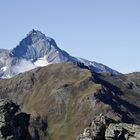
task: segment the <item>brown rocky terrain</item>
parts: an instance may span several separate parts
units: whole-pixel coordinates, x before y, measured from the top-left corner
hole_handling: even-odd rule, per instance
[[[140,88],[137,83],[126,75],[115,75],[104,73],[97,74],[92,72],[86,67],[80,63],[63,63],[59,64],[53,64],[42,68],[38,68],[22,74],[20,74],[10,79],[0,79],[0,98],[9,98],[21,106],[22,111],[31,114],[30,129],[30,134],[35,135],[42,140],[55,140],[53,139],[62,140],[71,140],[76,138],[83,130],[93,119],[95,117],[102,113],[112,118],[117,121],[121,121],[125,123],[135,123],[140,124]]]

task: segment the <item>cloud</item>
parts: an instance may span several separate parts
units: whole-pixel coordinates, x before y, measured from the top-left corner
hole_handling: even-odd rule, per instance
[[[20,61],[17,65],[12,68],[13,73],[17,73],[15,74],[19,73],[22,73],[30,70],[36,68],[36,66],[31,62],[24,59],[20,60]]]

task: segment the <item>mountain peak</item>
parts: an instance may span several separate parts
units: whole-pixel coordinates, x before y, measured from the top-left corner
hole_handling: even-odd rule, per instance
[[[15,70],[16,68],[14,67],[20,66],[20,69],[23,69],[24,72],[27,67],[28,67],[26,63],[25,65],[25,61],[28,61],[29,64],[35,66],[45,66],[51,63],[51,64],[65,62],[78,62],[82,63],[86,66],[91,70],[99,73],[102,72],[107,72],[113,74],[119,74],[118,72],[102,64],[75,57],[74,57],[70,55],[66,52],[60,49],[53,38],[48,37],[44,34],[38,30],[32,29],[19,43],[18,45],[9,52],[6,53],[2,50],[0,53],[0,59],[1,57],[0,64],[0,77],[4,75],[4,77],[8,77],[9,75],[13,75],[17,74],[22,70]],[[4,69],[8,67],[8,71]],[[5,58],[5,57],[7,57],[6,61]],[[24,66],[23,64],[24,61]],[[1,73],[2,70],[2,75]]]
[[[33,29],[26,35],[25,39],[26,38],[44,38],[45,37],[45,33],[44,35],[41,31]]]
[[[34,34],[41,33],[40,31],[33,29],[26,35],[29,35]],[[42,34],[43,34],[44,33],[42,33]]]
[[[57,46],[54,39],[50,37],[48,37],[40,31],[38,30],[32,29],[27,35],[24,39],[26,40],[27,39],[28,41],[29,37],[34,43],[34,40],[38,39],[36,40],[42,39],[46,39],[46,41],[47,41],[54,45],[55,46]]]
[[[57,55],[56,51],[61,51],[57,46],[57,45],[54,39],[50,38],[51,37],[46,37],[46,35],[39,31],[34,29],[32,29],[26,36],[26,37],[21,40],[19,44],[20,45],[18,45],[12,50],[10,54],[15,57],[22,58],[33,61],[37,60],[38,58],[42,58],[43,56],[43,59],[46,54],[49,58],[53,56],[53,58],[54,60]]]

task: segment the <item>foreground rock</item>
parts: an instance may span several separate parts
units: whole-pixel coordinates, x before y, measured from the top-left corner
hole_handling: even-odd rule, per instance
[[[121,123],[116,122],[113,120],[109,118],[108,118],[101,114],[100,117],[99,117],[92,121],[92,122],[88,127],[84,129],[84,132],[77,137],[77,140],[140,140],[140,125],[133,124]]]
[[[106,140],[140,140],[140,126],[135,124],[129,124],[123,123],[115,124],[111,123],[107,129],[105,133]]]
[[[0,100],[0,140],[31,140],[31,138],[28,130],[30,115],[25,113],[19,112],[19,106],[15,104],[11,101],[7,100]]]

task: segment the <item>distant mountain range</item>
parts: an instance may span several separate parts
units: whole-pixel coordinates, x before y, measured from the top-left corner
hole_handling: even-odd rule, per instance
[[[20,73],[39,67],[45,66],[51,64],[66,62],[81,62],[91,70],[98,73],[103,72],[114,74],[115,75],[120,73],[104,65],[93,61],[89,61],[85,59],[81,58],[74,57],[59,48],[56,43],[55,40],[49,37],[47,37],[42,33],[39,31],[34,29],[28,33],[25,38],[20,41],[19,45],[18,45],[13,49],[12,50],[0,49],[0,77],[3,78],[10,78]]]

